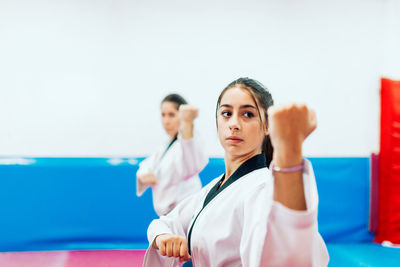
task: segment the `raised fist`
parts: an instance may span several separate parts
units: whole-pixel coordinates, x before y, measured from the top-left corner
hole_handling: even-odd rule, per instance
[[[194,119],[198,116],[198,108],[195,107],[191,105],[183,104],[179,107],[179,117],[181,121],[181,122],[192,123],[193,123]]]
[[[316,119],[315,112],[307,107],[305,104],[299,103],[291,103],[287,104],[273,106],[268,109],[268,128],[272,145],[274,150],[287,149],[294,151],[301,148],[303,141],[316,129]]]

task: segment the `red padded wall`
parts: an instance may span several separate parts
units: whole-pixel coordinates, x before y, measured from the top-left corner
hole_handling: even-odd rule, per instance
[[[375,242],[389,241],[395,244],[400,244],[400,81],[395,81],[384,78],[381,81],[381,127],[380,147],[379,166],[379,197],[378,228]]]

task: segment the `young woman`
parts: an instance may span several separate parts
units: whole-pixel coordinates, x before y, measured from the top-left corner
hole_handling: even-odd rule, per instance
[[[219,139],[225,151],[225,174],[213,181],[196,194],[182,201],[173,211],[150,224],[148,231],[150,246],[146,253],[143,266],[180,266],[182,262],[191,258],[194,266],[207,266],[218,267],[245,266],[249,267],[264,266],[327,266],[329,259],[325,244],[318,232],[317,215],[318,195],[311,163],[302,157],[302,143],[316,127],[315,113],[302,104],[293,104],[274,106],[271,96],[264,86],[252,79],[240,78],[227,86],[222,92],[217,103],[217,127]]]
[[[180,95],[174,94],[170,94],[164,98],[161,104],[162,125],[169,136],[169,142],[156,153],[142,161],[136,174],[137,180],[137,195],[141,196],[148,187],[152,186],[153,203],[156,213],[160,216],[164,215],[171,211],[179,202],[188,196],[198,192],[201,188],[201,183],[198,174],[208,163],[208,158],[204,151],[203,145],[194,129],[194,121],[198,114],[198,109],[189,105]]]

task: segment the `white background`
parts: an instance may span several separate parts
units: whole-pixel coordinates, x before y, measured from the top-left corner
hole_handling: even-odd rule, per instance
[[[215,123],[215,105],[219,92],[232,80],[242,76],[249,76],[262,82],[271,90],[276,102],[304,101],[316,110],[319,124],[318,129],[305,144],[305,154],[311,156],[368,156],[379,149],[379,89],[381,76],[400,80],[400,0],[329,0],[201,1],[63,0],[55,1],[35,0],[0,0],[0,156],[87,156],[91,157],[146,156],[167,139],[160,125],[159,102],[169,92],[179,92],[200,109],[200,116],[195,125],[206,139],[207,150],[211,156],[222,156],[222,151],[217,141]]]

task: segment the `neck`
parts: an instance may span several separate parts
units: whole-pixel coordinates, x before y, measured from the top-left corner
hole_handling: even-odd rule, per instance
[[[170,135],[170,141],[171,141],[177,137],[177,134],[173,135]]]
[[[244,162],[253,157],[261,153],[261,150],[256,150],[244,155],[237,156],[233,156],[227,153],[225,153],[225,166],[226,168],[225,173],[225,177],[224,182],[241,166]]]

